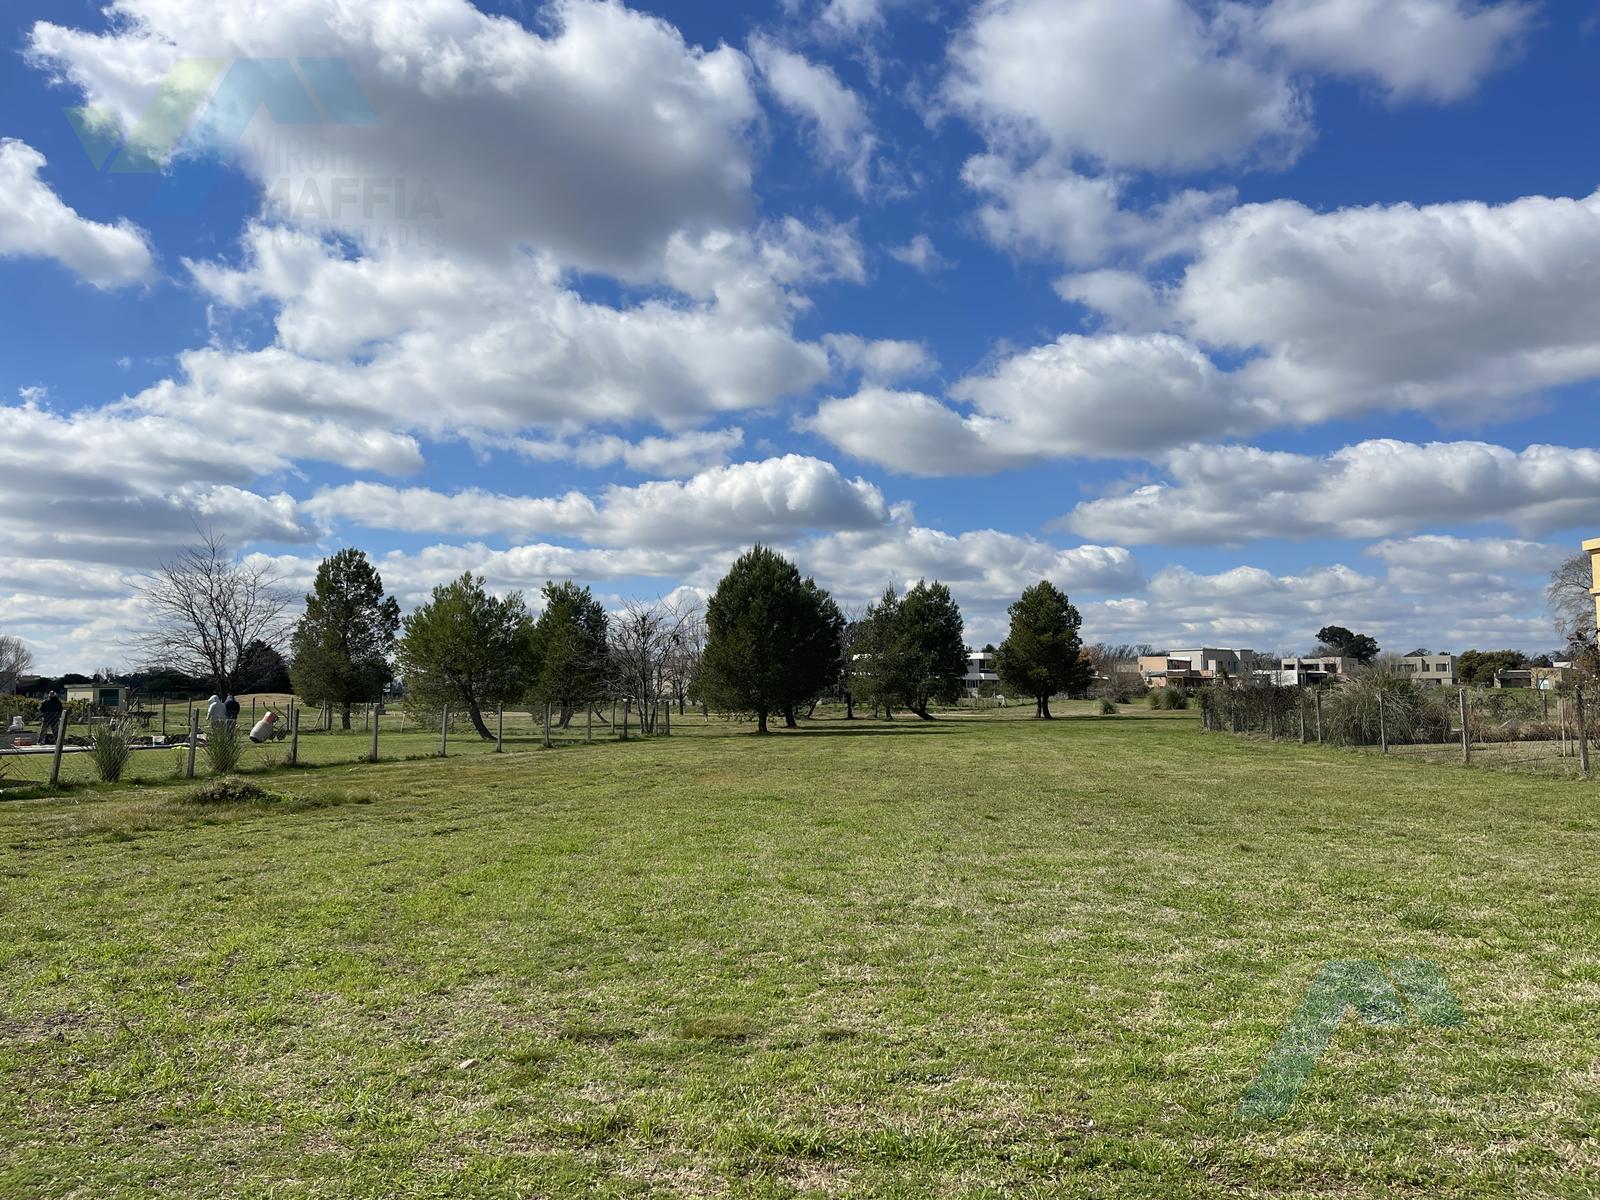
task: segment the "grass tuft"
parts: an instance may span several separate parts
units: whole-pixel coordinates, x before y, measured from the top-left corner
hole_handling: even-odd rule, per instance
[[[184,803],[203,805],[255,805],[277,803],[285,799],[282,795],[262,787],[256,783],[233,776],[223,775],[185,793],[181,798]]]
[[[732,1014],[713,1014],[680,1022],[673,1031],[679,1039],[730,1042],[744,1041],[753,1036],[760,1030],[755,1023],[744,1017]]]

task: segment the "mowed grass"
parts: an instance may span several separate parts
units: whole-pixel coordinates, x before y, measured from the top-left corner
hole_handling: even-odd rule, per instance
[[[285,801],[199,809],[173,784],[0,804],[0,1194],[22,1196],[1042,1197],[1047,1196],[1588,1196],[1600,1189],[1600,1019],[1600,793],[1593,787],[1202,734],[1188,713],[1035,722],[1012,711],[888,725],[830,719],[761,740],[733,727],[682,722],[672,740],[255,775]],[[1458,1028],[1372,1028],[1348,1019],[1286,1118],[1241,1118],[1240,1098],[1325,961],[1400,958],[1437,962],[1465,1009]]]

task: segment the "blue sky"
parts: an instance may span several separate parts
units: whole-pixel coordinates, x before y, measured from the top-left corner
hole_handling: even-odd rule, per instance
[[[875,0],[793,0],[769,6],[373,0],[352,18],[329,0],[231,4],[221,17],[204,0],[24,3],[0,24],[0,421],[0,631],[22,635],[48,671],[123,664],[142,615],[136,577],[206,527],[303,586],[323,553],[361,545],[406,605],[469,568],[504,590],[574,576],[609,599],[704,594],[742,545],[777,543],[849,604],[925,575],[951,583],[976,643],[1001,637],[1008,600],[1043,575],[1071,592],[1092,640],[1225,644],[1297,652],[1330,621],[1373,632],[1388,650],[1555,646],[1541,591],[1550,568],[1600,527],[1600,463],[1589,430],[1600,360],[1600,173],[1591,165],[1600,8],[1590,2],[1037,0],[931,5]],[[347,70],[371,114],[342,120],[315,58]],[[249,122],[243,138],[207,136],[237,109]],[[164,131],[149,119],[163,102],[192,115]],[[84,144],[84,108],[110,157]]]

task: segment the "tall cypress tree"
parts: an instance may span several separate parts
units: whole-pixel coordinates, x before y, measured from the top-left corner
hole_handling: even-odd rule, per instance
[[[532,698],[559,707],[559,724],[565,729],[578,702],[586,703],[603,695],[608,663],[608,617],[589,589],[567,580],[559,584],[548,580],[543,590],[545,608],[533,626],[532,641],[533,675]]]
[[[759,544],[734,563],[706,605],[707,641],[701,663],[701,690],[708,702],[724,710],[755,713],[759,732],[767,733],[769,716],[782,713],[792,725],[794,711],[826,690],[838,678],[839,642],[844,623],[841,612],[826,591],[809,578],[802,578],[793,563]]]
[[[892,586],[869,607],[857,635],[858,673],[861,692],[890,717],[895,706],[906,708],[925,720],[934,720],[929,707],[935,702],[952,703],[959,697],[966,666],[963,617],[948,588],[943,583],[920,581],[900,597]]]
[[[400,621],[398,602],[385,595],[380,574],[361,550],[347,547],[320,563],[311,593],[306,596],[306,610],[292,636],[292,662],[290,673],[295,692],[310,704],[334,704],[341,709],[344,729],[349,729],[351,705],[379,700],[392,675],[389,660]]]
[[[1085,691],[1095,676],[1092,665],[1082,652],[1080,615],[1066,595],[1046,580],[1025,589],[1017,601],[1010,606],[1010,632],[996,653],[998,672],[1007,687],[1036,699],[1036,715],[1050,720],[1049,700],[1052,695]]]
[[[467,573],[453,582],[435,587],[430,600],[405,618],[403,635],[397,644],[397,658],[409,696],[429,706],[447,704],[466,711],[481,739],[494,740],[483,718],[483,707],[522,698],[533,679],[532,624],[522,592],[513,592],[502,598],[488,594],[484,578]]]

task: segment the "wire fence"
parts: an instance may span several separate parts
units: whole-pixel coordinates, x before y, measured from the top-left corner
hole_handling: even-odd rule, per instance
[[[681,701],[605,697],[587,703],[482,707],[475,718],[466,708],[425,709],[418,705],[380,704],[353,707],[347,729],[342,708],[325,706],[242,704],[238,720],[214,725],[206,720],[204,704],[170,704],[164,717],[159,711],[130,712],[26,733],[0,742],[0,795],[63,788],[102,780],[104,770],[95,746],[120,737],[129,747],[119,779],[150,783],[296,766],[306,767],[514,752],[672,735],[674,725],[706,716]]]
[[[1582,686],[1570,685],[1545,690],[1519,689],[1428,688],[1392,685],[1379,676],[1332,687],[1280,687],[1263,684],[1207,687],[1198,694],[1203,730],[1251,737],[1338,746],[1358,751],[1442,764],[1458,764],[1519,773],[1572,778],[1589,777],[1592,763],[1600,766],[1600,722]]]

